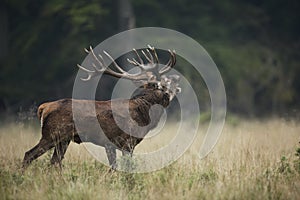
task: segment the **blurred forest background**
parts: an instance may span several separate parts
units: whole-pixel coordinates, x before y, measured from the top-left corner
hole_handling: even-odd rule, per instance
[[[82,49],[90,45],[95,46],[110,36],[128,28],[150,26],[170,28],[184,33],[198,41],[209,53],[217,65],[222,75],[226,89],[229,112],[252,117],[263,117],[272,115],[299,117],[300,101],[300,81],[297,77],[300,73],[300,1],[296,0],[285,1],[281,0],[250,1],[242,0],[211,1],[205,0],[100,0],[68,0],[64,1],[56,0],[1,0],[0,5],[0,111],[2,115],[18,113],[21,109],[28,109],[33,105],[38,105],[43,102],[72,96],[73,81],[77,72],[76,64],[82,62],[86,55]],[[193,80],[193,71],[188,68],[184,70],[186,76]],[[195,88],[198,83],[193,81]]]

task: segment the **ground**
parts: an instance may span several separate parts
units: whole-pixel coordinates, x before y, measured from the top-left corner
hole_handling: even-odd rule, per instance
[[[142,174],[130,174],[122,172],[109,172],[106,166],[98,162],[91,156],[87,152],[83,145],[71,144],[63,162],[63,169],[49,166],[50,153],[46,154],[37,160],[22,174],[20,168],[24,153],[37,143],[40,137],[38,122],[34,122],[30,125],[22,122],[10,123],[2,123],[0,129],[0,193],[1,199],[300,199],[300,143],[300,125],[297,121],[278,119],[264,120],[228,120],[219,141],[213,151],[205,159],[200,160],[197,155],[197,147],[200,142],[199,137],[183,157],[171,165],[155,172]],[[143,142],[137,147],[137,151],[146,151]],[[206,125],[201,125],[200,135],[204,132]],[[169,134],[173,133],[171,125]]]

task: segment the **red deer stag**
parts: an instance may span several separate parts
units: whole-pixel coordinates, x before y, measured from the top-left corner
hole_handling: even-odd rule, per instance
[[[121,150],[123,154],[132,153],[136,145],[140,143],[148,132],[152,129],[156,127],[163,113],[163,109],[167,107],[176,94],[180,92],[178,85],[180,76],[176,75],[163,75],[172,69],[176,62],[176,57],[175,52],[169,50],[170,56],[169,60],[163,67],[159,69],[159,62],[157,54],[153,47],[149,46],[146,50],[140,50],[144,56],[144,61],[139,54],[137,50],[133,49],[137,58],[127,59],[129,63],[139,68],[139,73],[132,74],[122,69],[107,52],[103,51],[104,53],[112,62],[117,72],[105,65],[102,55],[96,56],[92,48],[86,51],[92,56],[95,61],[92,65],[94,69],[90,70],[80,65],[77,66],[87,73],[89,77],[81,80],[86,81],[103,73],[119,78],[124,78],[141,84],[141,85],[131,99],[118,99],[106,101],[76,100],[78,99],[63,99],[52,102],[45,103],[39,106],[37,115],[41,123],[42,137],[37,145],[25,153],[23,164],[23,170],[33,161],[50,149],[54,147],[54,152],[51,160],[51,164],[59,164],[61,167],[61,162],[71,140],[72,141],[79,144],[83,142],[90,142],[105,148],[110,166],[114,169],[116,168],[116,149]],[[85,126],[75,127],[72,109],[72,105],[76,105],[81,114],[80,118],[82,124],[86,124]],[[96,113],[96,117],[91,115],[89,104],[92,104]],[[104,137],[99,137],[99,129],[93,129],[100,124]],[[151,107],[158,104],[162,106],[157,106],[154,112],[149,112]],[[112,108],[112,103],[114,107],[114,114]],[[130,134],[125,130],[131,130]],[[125,116],[128,112],[130,117]],[[120,122],[123,128],[119,127]],[[95,119],[93,125],[92,118]],[[147,63],[143,62],[147,59]]]

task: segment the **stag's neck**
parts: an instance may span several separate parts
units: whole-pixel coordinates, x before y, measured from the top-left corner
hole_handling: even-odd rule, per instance
[[[144,126],[149,125],[150,129],[154,128],[158,123],[163,113],[163,107],[167,107],[169,103],[169,96],[167,95],[156,95],[156,93],[152,91],[142,91],[144,92],[140,93],[134,97],[130,100],[135,106],[133,106],[131,112],[131,116],[140,126]],[[160,106],[153,106],[155,105],[162,105]],[[150,113],[150,109],[152,109],[151,111]]]
[[[139,92],[139,93],[132,98],[130,99],[133,101],[138,102],[136,103],[140,102],[140,103],[149,105],[149,107],[150,107],[157,104],[163,106],[163,107],[167,107],[168,106],[170,101],[169,96],[168,94],[164,93],[163,95],[159,95],[152,90],[145,89],[140,91]]]

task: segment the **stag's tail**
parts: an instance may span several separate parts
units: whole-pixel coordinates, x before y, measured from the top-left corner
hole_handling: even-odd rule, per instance
[[[49,113],[49,103],[43,103],[45,104],[41,104],[38,109],[37,114],[38,117],[40,121],[41,127],[43,127],[43,124],[45,119]]]

